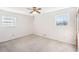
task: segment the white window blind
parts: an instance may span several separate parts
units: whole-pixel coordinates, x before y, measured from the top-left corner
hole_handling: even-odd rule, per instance
[[[59,15],[61,16],[57,16],[55,17],[56,23],[56,25],[67,25],[68,23],[68,15]]]
[[[16,17],[10,16],[2,16],[2,25],[5,26],[15,26],[16,24]]]

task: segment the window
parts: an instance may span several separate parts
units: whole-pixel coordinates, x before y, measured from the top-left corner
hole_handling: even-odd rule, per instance
[[[2,16],[2,25],[5,26],[15,26],[16,21],[16,17],[10,16]]]
[[[55,17],[56,23],[56,25],[59,25],[57,26],[62,25],[67,25],[68,23],[68,15],[60,15],[62,16],[57,16]]]

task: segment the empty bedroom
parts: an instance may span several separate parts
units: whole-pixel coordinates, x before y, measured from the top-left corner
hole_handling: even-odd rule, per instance
[[[77,40],[78,41],[77,32],[78,28],[77,30],[77,16],[76,18],[77,12],[77,8],[75,7],[63,8],[65,7],[4,7],[2,8],[1,6],[0,11],[0,52],[74,52],[78,50],[78,44]]]

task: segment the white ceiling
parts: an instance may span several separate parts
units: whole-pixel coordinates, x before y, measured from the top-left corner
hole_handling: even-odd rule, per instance
[[[25,15],[33,15],[28,12],[32,11],[27,9],[28,8],[33,8],[31,7],[0,7],[1,10],[3,10],[11,12],[19,13]],[[43,9],[39,12],[41,12],[41,14],[50,12],[62,9],[64,9],[64,7],[40,7]],[[67,8],[66,6],[65,8]]]

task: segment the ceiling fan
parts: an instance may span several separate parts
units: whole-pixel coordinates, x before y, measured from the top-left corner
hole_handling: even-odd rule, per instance
[[[29,10],[33,10],[29,13],[33,13],[36,12],[40,14],[41,12],[39,11],[43,9],[35,7],[34,7],[30,8],[26,8]]]

